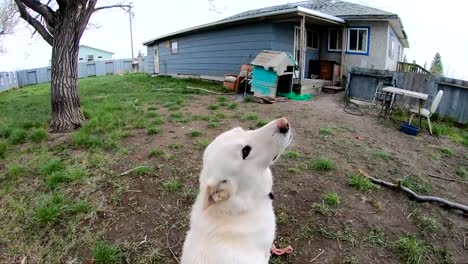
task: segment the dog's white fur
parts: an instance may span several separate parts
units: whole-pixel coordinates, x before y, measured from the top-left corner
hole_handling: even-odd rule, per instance
[[[270,248],[273,242],[275,234],[275,218],[271,200],[268,195],[272,190],[272,174],[269,167],[292,141],[291,129],[286,133],[280,133],[278,126],[279,122],[288,122],[285,118],[275,120],[256,130],[248,131],[238,127],[230,130],[217,137],[205,150],[203,158],[203,167],[200,177],[200,192],[192,208],[190,229],[185,240],[181,262],[183,264],[232,264],[236,263],[267,264],[270,256]],[[247,157],[243,160],[242,149],[249,145],[251,149]]]

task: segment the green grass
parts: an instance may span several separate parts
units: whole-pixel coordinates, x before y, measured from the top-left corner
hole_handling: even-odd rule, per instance
[[[301,172],[301,170],[300,169],[295,167],[290,167],[292,168],[288,168],[288,172],[292,174],[300,174]]]
[[[157,127],[151,127],[147,129],[147,134],[150,135],[155,135],[160,133],[161,132],[161,128]]]
[[[348,177],[348,184],[353,187],[360,192],[367,192],[373,189],[379,188],[376,186],[378,185],[373,184],[369,179],[364,176],[360,174],[355,174]]]
[[[206,139],[199,139],[201,140],[197,141],[197,143],[196,143],[199,149],[205,149],[211,142],[210,140]]]
[[[364,241],[374,246],[385,247],[387,246],[387,243],[385,238],[385,234],[382,228],[378,227],[373,227],[369,232],[365,238]]]
[[[0,159],[4,159],[6,157],[6,153],[8,149],[8,148],[7,144],[6,144],[2,142],[0,142]]]
[[[434,217],[428,216],[418,216],[416,219],[418,228],[420,231],[422,233],[426,235],[430,234],[434,235],[433,234],[440,230],[440,225]]]
[[[21,128],[13,129],[9,137],[11,144],[17,145],[25,142],[27,138],[27,131]]]
[[[61,171],[65,169],[65,165],[63,162],[63,161],[56,159],[52,159],[48,160],[41,166],[39,170],[42,175],[49,175],[55,172],[57,172]]]
[[[320,128],[319,131],[319,135],[322,137],[328,137],[328,136],[333,134],[333,129],[331,128]]]
[[[172,179],[168,179],[161,182],[160,187],[163,192],[170,193],[174,193],[180,190],[181,188],[181,184],[179,180],[175,178],[170,178]]]
[[[54,193],[54,194],[44,197],[39,203],[36,209],[35,214],[35,218],[37,222],[43,225],[51,225],[58,221],[60,216],[64,213],[65,208],[64,199],[63,195],[59,193]]]
[[[159,157],[163,155],[164,153],[165,152],[160,149],[153,148],[151,149],[150,149],[148,153],[148,157]]]
[[[267,123],[268,125],[268,122],[263,120],[258,120],[256,124],[256,127],[259,128],[265,126]]]
[[[327,204],[323,203],[314,203],[312,206],[313,210],[317,213],[321,215],[325,216],[329,213],[331,209],[330,208]]]
[[[217,104],[210,104],[207,108],[210,110],[217,110],[219,107],[219,105]]]
[[[227,102],[227,98],[224,96],[219,96],[218,99],[219,104],[220,103],[225,102]]]
[[[235,102],[233,102],[228,105],[228,109],[231,109],[232,110],[237,108],[238,104]]]
[[[375,153],[374,156],[381,159],[386,160],[391,160],[392,158],[392,156],[388,153],[383,151],[379,151]]]
[[[220,122],[214,121],[215,120],[211,120],[207,123],[207,127],[210,128],[216,128],[220,126]]]
[[[338,194],[339,193],[333,192],[327,192],[325,195],[325,196],[324,200],[327,205],[331,207],[338,207],[340,203],[340,198]]]
[[[451,156],[455,155],[454,151],[452,149],[445,147],[441,147],[443,148],[439,148],[439,151],[447,156]]]
[[[428,194],[431,192],[432,188],[428,181],[423,179],[420,177],[412,175],[409,175],[404,178],[401,183],[403,187],[404,186],[419,194]]]
[[[112,166],[117,165],[133,164],[135,151],[141,150],[141,146],[132,143],[124,145],[123,138],[142,132],[133,129],[137,127],[145,133],[148,128],[159,127],[165,123],[185,123],[192,120],[192,114],[181,109],[184,103],[192,100],[195,93],[213,97],[205,92],[186,89],[187,86],[200,87],[218,92],[225,90],[220,84],[195,80],[185,80],[159,76],[155,78],[145,74],[125,74],[78,79],[81,108],[87,120],[80,128],[69,134],[49,135],[47,131],[51,117],[50,92],[50,83],[29,86],[0,93],[0,157],[2,165],[0,170],[0,217],[2,224],[0,228],[0,239],[1,251],[9,256],[28,255],[28,262],[59,263],[74,259],[77,252],[84,252],[89,245],[91,253],[96,238],[100,238],[105,230],[97,226],[92,229],[89,223],[98,217],[94,209],[115,210],[125,190],[131,189],[129,182],[132,178],[119,176],[120,170]],[[150,248],[147,243],[137,249],[138,256],[148,256]],[[178,156],[169,154],[161,154],[163,164],[171,162]],[[75,259],[79,262],[91,262],[93,257],[87,255],[86,259]],[[132,256],[130,263],[149,263],[149,261],[134,261]],[[94,258],[105,264],[107,258]],[[166,255],[159,263],[166,263]],[[142,152],[135,155],[148,155]],[[122,262],[119,257],[115,263]]]
[[[7,167],[8,171],[8,175],[12,177],[17,178],[23,176],[24,176],[25,172],[25,167],[19,164],[14,164]]]
[[[245,120],[254,121],[258,120],[258,115],[251,113],[244,116]]]
[[[464,167],[461,166],[456,169],[455,174],[462,178],[462,179],[467,180],[468,180],[468,170]]]
[[[400,259],[409,264],[416,264],[423,263],[423,258],[427,250],[425,245],[412,236],[407,236],[399,239],[396,243],[396,248]]]
[[[34,142],[40,142],[46,140],[48,136],[48,131],[44,128],[34,128],[30,131],[29,135],[29,139]]]
[[[214,118],[217,119],[222,119],[226,118],[226,115],[222,112],[217,112],[214,114]]]
[[[312,169],[316,171],[330,171],[334,169],[335,168],[335,164],[331,159],[327,158],[319,158],[312,163]]]
[[[301,157],[302,156],[300,152],[292,150],[288,150],[290,151],[286,151],[284,154],[287,158],[292,159],[297,159]]]
[[[121,252],[119,247],[115,245],[103,241],[99,241],[93,246],[92,250],[92,254],[94,261],[94,263],[99,264],[114,264],[121,263]]]
[[[202,132],[201,132],[197,130],[192,130],[187,134],[191,137],[198,137],[202,135]]]
[[[147,175],[152,173],[153,169],[151,167],[147,166],[139,166],[133,169],[133,174],[137,175],[138,176]]]

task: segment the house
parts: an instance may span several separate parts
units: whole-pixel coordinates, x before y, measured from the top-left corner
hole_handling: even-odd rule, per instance
[[[293,55],[300,68],[294,82],[303,87],[307,85],[315,85],[312,79],[320,78],[331,80],[337,74],[340,82],[350,67],[356,67],[385,70],[395,70],[398,62],[403,58],[404,49],[409,47],[408,39],[400,19],[397,14],[357,4],[341,1],[314,0],[281,5],[247,11],[218,21],[186,29],[149,40],[143,43],[147,48],[146,71],[157,74],[190,76],[216,80],[229,73],[238,73],[241,64],[249,63],[263,50],[287,51]]]
[[[79,62],[98,61],[103,60],[112,60],[112,57],[114,53],[100,49],[99,49],[84,45],[80,45],[79,48],[79,52],[78,59],[79,57]]]

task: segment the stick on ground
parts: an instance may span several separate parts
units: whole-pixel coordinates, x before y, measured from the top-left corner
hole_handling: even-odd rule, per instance
[[[372,182],[379,185],[390,188],[402,191],[403,192],[412,198],[416,201],[420,203],[437,203],[447,208],[452,209],[459,210],[468,215],[468,206],[461,204],[452,202],[439,197],[431,196],[425,196],[419,195],[410,189],[399,184],[395,184],[371,177],[364,172],[363,170],[359,169],[359,173],[370,180]]]

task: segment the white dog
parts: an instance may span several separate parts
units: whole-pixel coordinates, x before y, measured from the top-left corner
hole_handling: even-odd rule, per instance
[[[289,144],[292,139],[291,129],[286,118],[279,118],[256,130],[248,131],[238,127],[221,134],[205,150],[203,158],[203,167],[200,177],[200,191],[191,213],[191,225],[184,244],[181,264],[267,264],[270,257],[270,250],[275,234],[275,218],[272,205],[272,174],[269,168]]]

